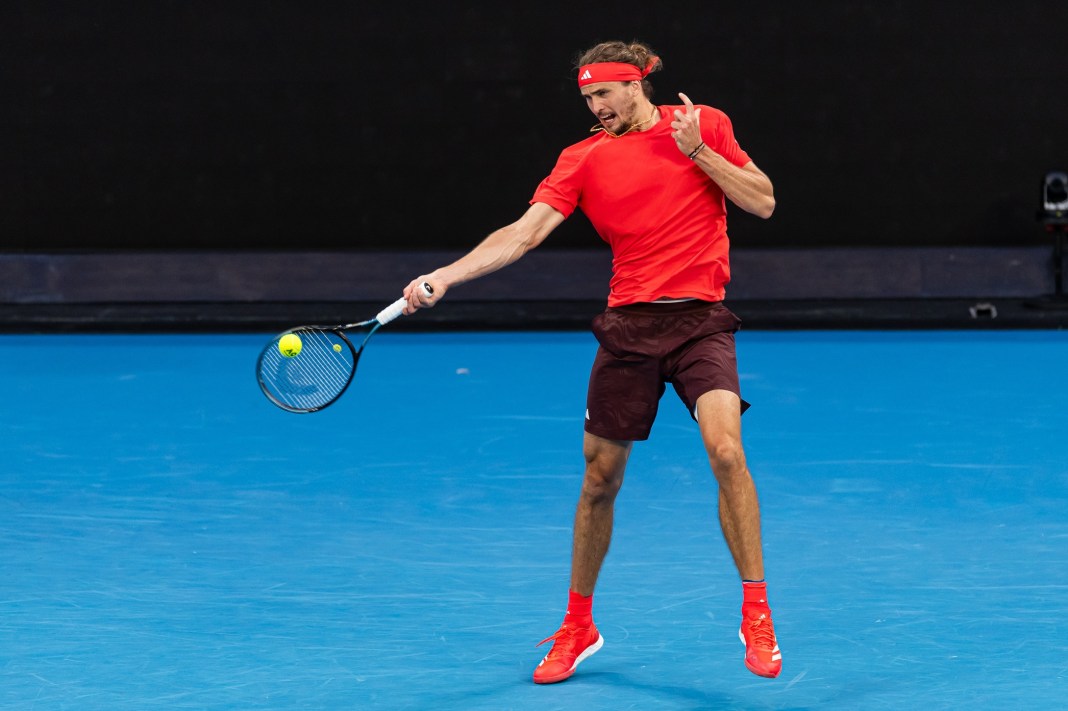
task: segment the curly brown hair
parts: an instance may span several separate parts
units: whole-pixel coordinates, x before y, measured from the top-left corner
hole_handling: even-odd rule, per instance
[[[587,64],[606,62],[614,62],[631,64],[644,71],[650,60],[655,61],[649,73],[662,69],[662,63],[654,50],[642,42],[634,41],[627,43],[620,41],[606,41],[598,44],[580,54],[575,61],[575,70]],[[642,89],[647,99],[651,100],[653,95],[653,87],[647,78],[642,80]]]

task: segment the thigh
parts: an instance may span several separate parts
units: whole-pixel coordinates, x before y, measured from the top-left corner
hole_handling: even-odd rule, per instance
[[[697,401],[695,412],[702,438],[707,446],[723,442],[741,442],[741,414],[740,399],[735,393],[725,390],[712,390],[701,395]]]
[[[733,395],[737,405],[736,415],[743,413],[750,405],[740,398],[740,388],[735,350],[734,332],[723,331],[703,335],[678,354],[671,364],[670,381],[692,417],[699,421],[697,407],[698,401],[704,394],[715,391],[724,391]]]
[[[695,413],[703,443],[708,454],[714,474],[721,484],[725,481],[725,477],[742,474],[747,471],[741,437],[741,413],[740,400],[736,394],[725,390],[714,390],[703,394],[698,399]]]
[[[598,350],[590,376],[585,417],[585,431],[600,438],[619,441],[634,441],[647,439],[656,416],[659,400],[666,388],[660,378],[657,359],[635,354],[620,356],[612,353],[602,346]]]

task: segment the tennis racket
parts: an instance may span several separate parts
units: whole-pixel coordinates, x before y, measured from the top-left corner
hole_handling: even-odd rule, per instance
[[[406,299],[401,298],[388,306],[371,319],[361,322],[332,326],[301,326],[288,330],[272,339],[261,352],[256,365],[258,383],[266,397],[274,404],[284,410],[295,413],[309,413],[321,410],[337,401],[347,389],[353,379],[360,356],[371,337],[380,327],[398,318],[406,305]],[[350,340],[349,332],[363,333],[358,347]],[[433,288],[425,282],[422,287],[427,295],[433,295]]]

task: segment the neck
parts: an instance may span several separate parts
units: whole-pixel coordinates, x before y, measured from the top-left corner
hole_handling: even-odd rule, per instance
[[[643,131],[651,128],[659,117],[659,112],[656,107],[650,102],[646,101],[644,105],[638,109],[637,115],[646,117],[634,123],[630,130]]]

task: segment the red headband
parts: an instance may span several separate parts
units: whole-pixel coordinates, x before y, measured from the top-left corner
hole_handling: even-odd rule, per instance
[[[644,70],[640,70],[637,66],[628,63],[604,62],[585,65],[579,68],[578,84],[580,88],[589,84],[610,81],[639,81],[645,78],[652,70],[659,60],[655,56],[650,58]]]

